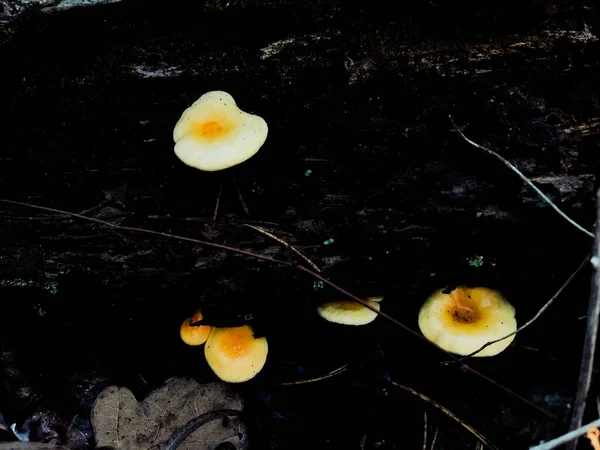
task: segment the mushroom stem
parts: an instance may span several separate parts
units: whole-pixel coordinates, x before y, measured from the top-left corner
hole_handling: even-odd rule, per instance
[[[246,215],[250,215],[249,209],[243,197],[234,174],[233,171],[231,172],[233,181],[235,186],[238,198]]]
[[[220,201],[221,196],[223,187],[223,183],[221,183],[220,186],[217,197],[214,210],[213,217],[213,221],[216,221],[217,219]]]

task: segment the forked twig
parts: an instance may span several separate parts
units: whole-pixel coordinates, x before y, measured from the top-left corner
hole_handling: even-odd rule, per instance
[[[586,265],[590,259],[589,254],[573,273],[569,277],[558,290],[542,307],[530,320],[512,332],[498,339],[486,343],[478,349],[471,353],[459,359],[462,361],[468,359],[480,352],[489,346],[508,338],[520,332],[536,321],[563,291],[572,281],[575,277]]]
[[[313,378],[300,380],[289,382],[284,382],[278,384],[282,386],[297,385],[307,384],[309,383],[321,381],[333,377],[342,373],[346,371],[348,367],[348,362],[342,366],[331,371],[326,374],[319,376]]]
[[[581,232],[592,238],[594,237],[593,233],[584,228],[569,217],[545,194],[526,177],[520,170],[499,154],[488,148],[476,143],[467,137],[464,134],[455,123],[451,115],[448,116],[454,128],[464,140],[473,146],[495,157],[508,167],[522,179],[526,183],[548,204],[564,219]]]
[[[592,260],[592,264],[594,271],[592,276],[591,291],[587,315],[587,321],[586,334],[584,340],[584,345],[576,394],[571,419],[570,430],[574,430],[581,425],[591,381],[599,322],[600,308],[600,272],[599,268],[600,252],[600,219],[600,189],[596,194],[596,212],[597,216]],[[577,443],[571,442],[567,445],[567,450],[574,450]]]
[[[482,443],[491,449],[495,450],[499,450],[496,446],[491,443],[488,439],[449,410],[435,401],[421,393],[409,387],[393,381],[391,383],[395,386],[404,390],[418,397],[424,401],[439,409],[445,414],[454,420],[478,439]]]
[[[267,231],[260,227],[249,224],[242,224],[247,227],[255,230],[264,235],[269,237],[282,245],[303,259],[314,269],[318,272],[321,272],[317,265],[310,260],[310,259],[295,248],[290,244]]]
[[[383,312],[376,309],[366,301],[352,294],[311,269],[299,264],[295,265],[288,261],[283,261],[236,248],[192,238],[140,228],[113,224],[105,221],[58,209],[40,206],[22,202],[0,199],[0,202],[51,212],[58,214],[77,218],[110,227],[112,229],[124,230],[195,243],[228,251],[252,257],[258,259],[289,267],[293,267],[297,270],[305,273],[319,280],[387,320],[393,323],[417,338],[436,348],[454,361],[459,362],[463,369],[497,387],[548,418],[558,422],[560,419],[536,405],[532,402],[489,377],[462,362],[454,355],[433,343],[420,334],[396,319]]]

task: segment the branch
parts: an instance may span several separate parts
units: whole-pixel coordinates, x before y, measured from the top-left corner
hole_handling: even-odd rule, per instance
[[[205,424],[213,420],[233,416],[242,416],[243,412],[241,411],[228,409],[221,409],[207,412],[190,420],[181,428],[173,432],[169,438],[165,441],[149,448],[149,450],[176,450],[192,433]]]
[[[591,291],[587,316],[587,327],[584,342],[584,346],[574,406],[571,418],[570,430],[574,430],[581,425],[591,380],[598,329],[600,310],[600,272],[599,268],[600,252],[600,222],[597,218],[596,226],[592,260],[592,264],[594,271],[592,278]],[[600,218],[600,189],[596,195],[596,207],[597,217]],[[576,446],[576,442],[572,442],[567,447],[568,450],[574,450]]]
[[[592,238],[595,236],[592,233],[578,224],[570,218],[544,193],[516,167],[507,160],[497,153],[473,141],[465,136],[455,123],[451,115],[448,116],[454,128],[464,140],[473,146],[497,158],[514,172],[526,183],[547,203],[564,219],[581,232]]]
[[[489,346],[508,338],[520,332],[536,321],[563,291],[572,281],[575,277],[586,265],[590,259],[589,254],[573,273],[569,277],[558,290],[542,307],[531,319],[516,330],[498,339],[486,343],[478,349],[471,353],[459,359],[462,361],[469,358],[470,358],[483,350]]]
[[[435,407],[454,420],[468,431],[482,443],[492,450],[499,450],[496,446],[491,443],[488,439],[464,421],[451,411],[434,400],[408,386],[392,381],[391,380],[392,385],[402,389],[416,396]]]
[[[376,309],[366,301],[354,295],[312,270],[302,265],[296,265],[287,261],[283,261],[246,251],[232,247],[177,235],[139,228],[113,224],[102,220],[67,211],[10,200],[0,199],[0,202],[41,210],[78,218],[107,226],[115,230],[124,230],[153,235],[178,240],[196,243],[217,248],[290,267],[314,277],[389,321],[393,323],[419,339],[436,348],[454,361],[459,363],[462,369],[494,385],[546,417],[558,422],[560,421],[557,417],[536,405],[532,402],[492,379],[462,362],[453,354],[441,348],[427,339],[421,334],[415,331],[396,319]]]
[[[562,445],[566,444],[577,439],[581,436],[587,433],[589,429],[593,428],[600,427],[600,419],[599,419],[592,422],[577,429],[567,433],[559,437],[547,442],[545,442],[533,447],[530,447],[529,450],[550,450]]]

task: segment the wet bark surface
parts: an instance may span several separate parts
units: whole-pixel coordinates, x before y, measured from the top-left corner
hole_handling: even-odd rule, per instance
[[[579,264],[592,242],[559,217],[500,162],[465,143],[451,127],[449,113],[469,137],[498,151],[523,171],[569,215],[590,230],[593,224],[600,130],[600,17],[595,3],[521,1],[471,7],[422,2],[407,8],[355,2],[232,1],[127,2],[59,11],[31,2],[1,3],[0,78],[5,115],[0,136],[0,189],[3,198],[68,210],[111,222],[203,239],[278,258],[295,259],[294,254],[242,224],[257,224],[281,237],[311,258],[328,278],[359,295],[386,295],[382,309],[415,329],[419,306],[432,290],[448,284],[474,284],[500,288],[516,307],[519,324],[531,317]],[[422,438],[423,404],[389,386],[390,378],[428,394],[466,419],[500,447],[530,444],[561,429],[487,384],[440,362],[442,355],[380,319],[365,329],[341,331],[316,319],[315,305],[338,295],[302,273],[200,245],[116,230],[73,218],[2,204],[0,208],[0,322],[5,380],[1,397],[5,416],[16,422],[40,410],[56,411],[68,423],[76,413],[85,419],[91,400],[107,382],[129,386],[138,396],[176,373],[212,380],[200,351],[182,346],[177,331],[182,320],[200,306],[216,325],[250,323],[269,337],[270,359],[264,373],[248,386],[248,404],[262,421],[255,433],[267,448],[349,448],[367,436],[364,448],[413,448]],[[586,270],[555,305],[503,355],[472,364],[555,414],[566,417],[577,373],[589,285]],[[228,172],[205,173],[184,166],[173,154],[172,130],[182,111],[203,93],[218,89],[231,93],[241,108],[266,118],[270,137],[254,158]],[[474,448],[476,442],[445,417],[430,411],[430,426],[437,425],[447,448]],[[281,388],[279,382],[325,373],[350,361],[350,370],[336,381]],[[217,221],[212,216],[221,183],[223,187]],[[238,188],[249,209],[247,214],[238,199]]]

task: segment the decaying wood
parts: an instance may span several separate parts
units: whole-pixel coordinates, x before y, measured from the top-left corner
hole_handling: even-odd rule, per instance
[[[316,264],[325,276],[358,295],[386,294],[386,314],[411,320],[431,288],[459,282],[498,285],[517,303],[518,317],[531,317],[556,288],[548,279],[566,279],[590,240],[570,228],[513,174],[462,142],[447,117],[450,113],[470,138],[502,154],[582,227],[590,229],[595,219],[594,198],[600,166],[597,143],[600,132],[600,25],[597,2],[523,1],[465,6],[424,1],[395,13],[396,6],[358,2],[247,0],[191,2],[127,1],[63,11],[77,1],[0,1],[0,86],[5,113],[0,136],[0,197],[76,212],[127,227],[140,227],[236,247],[273,258],[294,260],[294,253],[243,225],[268,228]],[[133,359],[143,381],[149,372],[166,374],[182,361],[180,356],[154,354],[173,334],[160,325],[178,323],[200,305],[218,324],[258,321],[267,331],[283,336],[301,315],[312,313],[317,302],[338,295],[325,286],[291,270],[204,246],[127,233],[47,212],[36,212],[2,204],[0,208],[0,282],[3,328],[23,354],[32,354],[21,321],[37,324],[62,347],[74,346],[72,360],[97,358],[113,367],[125,367]],[[196,171],[181,164],[173,154],[172,129],[184,108],[206,91],[215,89],[230,91],[242,109],[263,116],[269,125],[267,144],[250,160],[234,169],[235,179],[250,214],[244,214],[230,177]],[[130,346],[122,353],[103,352],[115,344]],[[213,220],[216,198],[222,184],[217,220]]]

